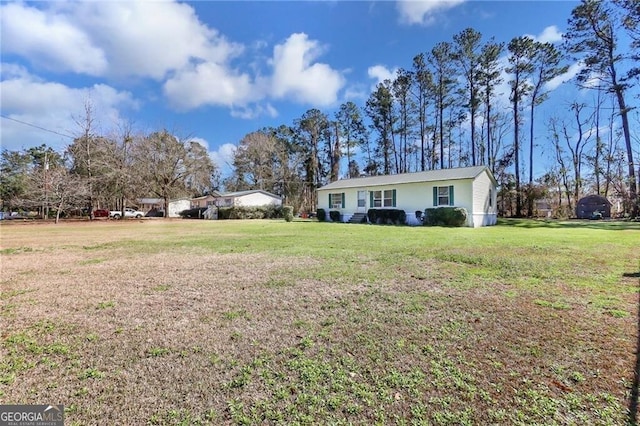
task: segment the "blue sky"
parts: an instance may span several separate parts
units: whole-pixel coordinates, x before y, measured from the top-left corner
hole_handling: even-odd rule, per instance
[[[128,2],[124,1],[70,2],[2,2],[0,7],[2,62],[0,90],[2,148],[15,150],[45,143],[61,151],[72,139],[33,126],[72,136],[81,133],[76,121],[82,117],[85,102],[92,102],[100,134],[113,134],[122,120],[128,120],[142,133],[166,128],[183,137],[193,137],[208,147],[213,159],[222,167],[243,135],[267,126],[290,125],[306,111],[315,107],[332,116],[342,102],[351,100],[362,107],[376,82],[391,77],[398,67],[411,68],[412,58],[470,26],[483,34],[483,40],[507,41],[519,35],[530,35],[542,41],[559,42],[576,1],[431,1],[270,1]],[[546,108],[559,108],[563,94],[553,95]]]

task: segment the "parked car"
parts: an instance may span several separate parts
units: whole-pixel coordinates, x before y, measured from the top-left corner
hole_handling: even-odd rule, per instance
[[[96,218],[108,218],[110,213],[109,210],[103,209],[96,209],[95,211],[94,209],[93,217]]]
[[[144,216],[145,214],[144,212],[131,208],[125,208],[124,211],[124,217],[127,218],[140,218]],[[109,216],[114,219],[121,219],[122,217],[122,211],[118,210],[114,211],[110,211],[110,212]]]

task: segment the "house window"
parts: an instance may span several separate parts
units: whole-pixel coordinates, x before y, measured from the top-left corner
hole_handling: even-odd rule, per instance
[[[329,208],[338,209],[344,208],[345,198],[345,194],[343,193],[333,193],[329,194]]]
[[[372,191],[371,194],[371,203],[372,207],[395,207],[396,190]]]
[[[439,186],[433,188],[433,205],[437,207],[438,206],[454,206],[454,188],[451,184],[451,186]]]

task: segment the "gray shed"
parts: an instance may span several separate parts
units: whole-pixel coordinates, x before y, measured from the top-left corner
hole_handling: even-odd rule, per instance
[[[596,212],[599,212],[602,216],[602,218],[611,218],[611,208],[612,204],[604,197],[599,195],[589,195],[579,200],[576,209],[576,216],[580,219],[590,219],[595,217]]]

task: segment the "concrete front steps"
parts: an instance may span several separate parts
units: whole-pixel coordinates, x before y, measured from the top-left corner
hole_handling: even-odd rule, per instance
[[[348,223],[353,223],[358,224],[363,223],[367,223],[367,217],[366,213],[356,213],[349,219]]]

